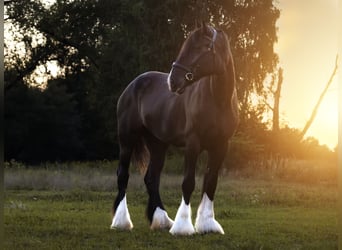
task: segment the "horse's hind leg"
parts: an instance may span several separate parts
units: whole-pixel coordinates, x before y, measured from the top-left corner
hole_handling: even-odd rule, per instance
[[[208,152],[208,164],[207,171],[204,177],[203,186],[203,193],[202,200],[200,204],[198,209],[197,214],[195,225],[196,231],[199,233],[205,233],[214,232],[224,234],[224,231],[219,223],[215,220],[214,211],[214,207],[213,202],[217,184],[219,170],[222,164],[224,157],[226,153],[227,145],[225,145],[213,150]]]
[[[151,136],[145,137],[150,154],[150,162],[144,179],[147,189],[149,196],[148,204],[147,209],[147,216],[151,224],[150,227],[152,229],[169,229],[173,225],[173,221],[169,218],[167,212],[166,212],[162,203],[159,191],[160,181],[160,177],[164,162],[167,146],[159,141],[155,138]]]
[[[117,229],[132,230],[133,226],[127,206],[126,196],[126,192],[129,176],[129,167],[131,156],[133,151],[133,147],[125,145],[120,144],[120,148],[119,165],[117,171],[117,179],[118,193],[113,205],[113,212],[114,214],[111,226],[112,229],[119,228]]]

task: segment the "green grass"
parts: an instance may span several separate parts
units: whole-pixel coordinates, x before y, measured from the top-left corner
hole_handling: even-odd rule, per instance
[[[225,230],[225,235],[212,234],[183,237],[170,235],[167,231],[151,231],[145,216],[145,209],[147,197],[141,176],[133,175],[130,182],[128,193],[128,204],[134,226],[133,230],[129,232],[108,229],[111,223],[111,216],[110,211],[115,193],[106,190],[111,187],[95,185],[91,188],[85,188],[81,185],[64,188],[53,187],[29,190],[13,186],[5,192],[4,214],[5,218],[5,249],[193,249],[197,250],[202,249],[337,249],[337,189],[336,185],[321,184],[303,184],[272,180],[237,179],[230,177],[221,177],[215,201],[215,211],[217,219]],[[170,217],[174,218],[181,199],[180,185],[182,177],[163,175],[162,182],[162,197]],[[193,221],[200,199],[201,179],[198,177],[196,188],[192,197]],[[49,174],[45,173],[42,178],[48,178]],[[104,177],[99,174],[93,177],[98,178]],[[85,180],[91,179],[86,173]],[[72,179],[73,174],[69,173]]]

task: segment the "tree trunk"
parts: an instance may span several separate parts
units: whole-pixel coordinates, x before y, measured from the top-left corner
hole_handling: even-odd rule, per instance
[[[330,78],[325,87],[319,98],[317,103],[314,108],[310,117],[300,135],[300,139],[304,139],[303,138],[308,130],[312,124],[314,119],[315,119],[317,113],[320,105],[331,83],[337,71],[338,65],[338,54],[336,57],[335,63],[335,67],[330,77]]]
[[[284,69],[280,68],[278,70],[278,80],[277,84],[276,89],[273,93],[274,97],[274,105],[272,111],[273,109],[273,118],[272,129],[273,133],[278,133],[279,131],[279,106],[281,94],[281,89],[283,81],[283,70]]]

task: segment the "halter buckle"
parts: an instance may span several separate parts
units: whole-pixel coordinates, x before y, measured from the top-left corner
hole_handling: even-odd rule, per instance
[[[194,76],[192,72],[187,72],[185,75],[185,79],[188,81],[193,81],[194,80]]]

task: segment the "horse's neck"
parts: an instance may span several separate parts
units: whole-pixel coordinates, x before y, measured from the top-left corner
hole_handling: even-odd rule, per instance
[[[213,97],[218,106],[222,108],[229,107],[231,103],[231,100],[235,86],[235,82],[234,75],[230,76],[228,71],[221,75],[214,75],[209,77],[210,83],[210,90]]]

